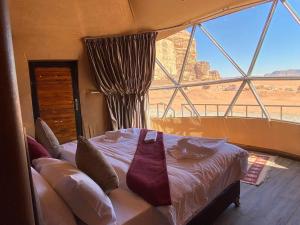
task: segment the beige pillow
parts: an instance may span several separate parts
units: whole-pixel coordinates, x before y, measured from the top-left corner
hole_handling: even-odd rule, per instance
[[[45,147],[53,158],[59,158],[61,153],[61,150],[62,146],[60,145],[58,140],[55,135],[51,129],[46,123],[46,122],[41,119],[42,118],[37,118],[35,125],[35,134],[37,141]]]
[[[116,216],[111,202],[107,195],[103,191],[91,178],[68,162],[57,159],[49,158],[41,158],[33,160],[33,164],[38,172],[45,178],[52,187],[61,197],[79,219],[88,225],[116,225]],[[58,223],[57,224],[62,225],[64,224]]]
[[[114,169],[111,165],[106,159],[104,155],[85,138],[83,137],[78,137],[77,149],[75,159],[78,168],[84,172],[89,176],[102,188],[105,193],[107,193],[119,187],[119,180],[117,175]]]
[[[75,219],[70,209],[56,192],[52,188],[48,183],[38,172],[31,168],[31,170],[33,181],[34,188],[36,192],[36,196],[40,206],[40,212],[39,216],[43,216],[42,217],[43,224],[48,225],[76,225]]]

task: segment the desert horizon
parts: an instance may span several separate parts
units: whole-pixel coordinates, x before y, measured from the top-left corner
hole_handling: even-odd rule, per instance
[[[295,122],[300,122],[300,81],[296,80],[282,80],[278,81],[253,81],[253,83],[261,100],[266,106],[272,120],[273,119],[281,119],[280,114],[282,110],[282,120],[285,120]],[[228,105],[237,91],[242,81],[237,82],[227,83],[212,85],[208,85],[196,87],[183,88],[186,94],[195,106],[201,116],[205,116],[205,105],[206,103],[206,116],[217,116],[217,104],[218,106],[219,116],[224,115]],[[233,107],[232,116],[239,116],[246,117],[246,112],[245,105],[248,105],[247,109],[248,117],[261,117],[261,110],[256,100],[248,86],[246,85],[243,90],[236,103],[236,105],[243,105]],[[150,110],[151,116],[157,116],[157,104],[160,104],[159,109],[159,115],[162,116],[164,105],[167,105],[175,89],[170,89],[168,90],[151,90],[149,94]],[[181,116],[191,116],[191,109],[182,95],[178,92],[169,111],[168,116],[174,116],[172,111],[174,111],[176,117]],[[166,82],[155,82],[154,85],[167,85]],[[182,107],[184,107],[184,111],[182,113]],[[283,106],[282,109],[278,106]],[[249,105],[258,105],[256,106],[251,106]],[[187,104],[184,106],[181,104]]]

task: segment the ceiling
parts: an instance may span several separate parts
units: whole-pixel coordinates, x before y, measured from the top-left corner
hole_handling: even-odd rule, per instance
[[[56,32],[62,32],[65,30],[72,31],[83,36],[101,36],[125,34],[149,31],[158,31],[160,38],[167,36],[185,27],[194,23],[203,21],[259,4],[268,0],[173,0],[82,0],[53,0],[49,1],[33,0],[9,0],[11,17],[13,27],[18,26],[18,29],[13,29],[15,35],[22,34],[28,35],[32,32],[43,32],[44,30]]]

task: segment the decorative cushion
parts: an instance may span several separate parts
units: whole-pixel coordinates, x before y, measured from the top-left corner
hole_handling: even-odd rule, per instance
[[[35,125],[35,134],[37,141],[41,144],[47,149],[51,156],[55,158],[59,158],[60,156],[60,148],[61,150],[62,146],[60,146],[59,142],[55,135],[48,125],[41,118],[37,118]]]
[[[79,137],[78,140],[76,154],[75,158],[76,162],[78,168],[84,172],[90,177],[101,187],[104,192],[108,193],[114,189],[118,188],[119,184],[119,180],[117,175],[114,169],[111,165],[106,159],[104,155],[85,138],[83,137]]]
[[[34,166],[64,200],[72,210],[75,215],[86,224],[91,225],[107,225],[116,224],[116,216],[111,201],[98,185],[90,178],[71,164],[65,161],[51,158],[41,158],[33,161]]]
[[[48,225],[76,225],[76,221],[71,211],[68,207],[64,202],[40,174],[32,168],[31,169],[32,177],[35,190],[37,195],[36,197],[38,202],[39,202],[40,208],[41,217],[43,221],[43,224]]]
[[[45,157],[51,157],[47,150],[33,138],[29,136],[27,136],[28,149],[30,160],[31,161],[38,158]]]

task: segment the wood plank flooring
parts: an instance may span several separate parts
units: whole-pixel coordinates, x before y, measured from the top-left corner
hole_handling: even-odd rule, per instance
[[[217,219],[214,225],[300,225],[300,162],[286,158],[278,157],[275,162],[278,167],[274,167],[269,171],[267,179],[258,187],[242,183],[241,186],[241,205],[238,209],[232,205]]]

